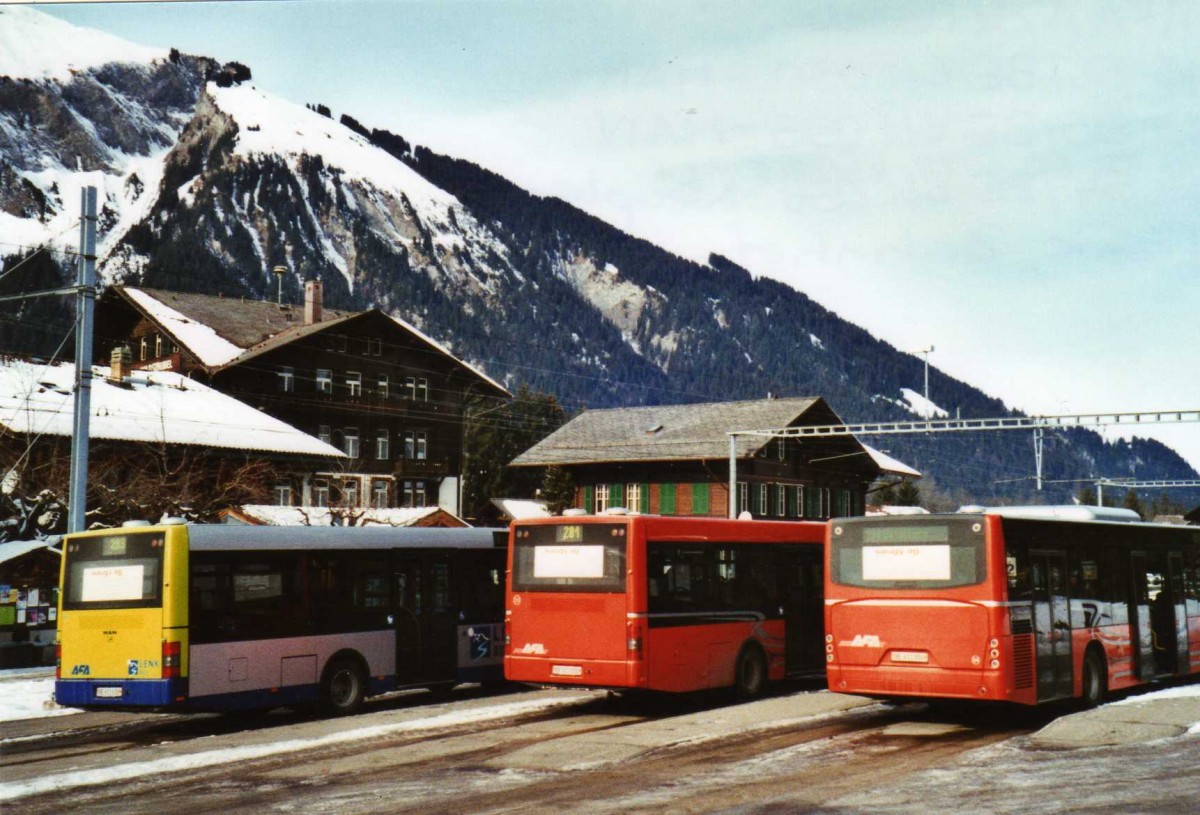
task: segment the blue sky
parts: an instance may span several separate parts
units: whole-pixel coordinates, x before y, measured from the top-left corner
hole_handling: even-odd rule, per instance
[[[479,162],[539,194],[557,195],[632,233],[699,261],[718,251],[759,274],[783,280],[904,351],[935,345],[930,363],[1030,413],[1200,409],[1198,262],[1200,258],[1200,49],[1200,3],[1059,3],[553,2],[407,2],[307,0],[302,2],[108,3],[40,7],[58,16],[138,42],[247,63],[258,86],[297,102],[318,102],[442,152]],[[1200,466],[1200,424],[1147,429]]]

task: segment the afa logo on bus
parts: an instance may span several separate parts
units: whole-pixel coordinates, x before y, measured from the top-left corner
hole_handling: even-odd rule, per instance
[[[77,664],[72,668],[71,673],[72,676],[90,676],[90,665],[84,664]]]

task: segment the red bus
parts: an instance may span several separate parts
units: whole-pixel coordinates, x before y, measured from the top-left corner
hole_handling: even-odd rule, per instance
[[[1109,691],[1200,671],[1200,528],[1140,523],[1131,511],[1078,506],[1006,508],[971,514],[841,518],[830,521],[825,602],[827,676],[830,690],[883,698],[921,697],[996,700],[1030,705],[1075,698],[1099,705]]]
[[[511,526],[506,611],[505,678],[542,685],[683,692],[733,686],[742,697],[756,696],[768,681],[821,671],[821,572],[825,524],[608,514],[518,521]]]

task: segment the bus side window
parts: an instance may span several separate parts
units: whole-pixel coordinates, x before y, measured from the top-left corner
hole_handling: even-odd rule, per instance
[[[434,562],[430,566],[432,613],[445,613],[451,611],[449,564],[444,562]]]
[[[1200,554],[1192,549],[1184,552],[1184,570],[1183,577],[1187,617],[1200,616]]]
[[[1111,615],[1101,587],[1100,573],[1101,567],[1097,548],[1093,545],[1085,545],[1071,552],[1070,581],[1072,628],[1088,628],[1109,623]]]
[[[1010,547],[1007,552],[1006,561],[1007,580],[1009,597],[1009,601],[1026,601],[1032,599],[1030,567],[1027,549],[1023,547]]]
[[[1125,625],[1129,622],[1129,606],[1127,581],[1118,579],[1118,575],[1124,575],[1127,571],[1120,562],[1120,558],[1127,558],[1129,554],[1110,547],[1100,549],[1101,593],[1107,604],[1109,611],[1109,618],[1105,623]]]

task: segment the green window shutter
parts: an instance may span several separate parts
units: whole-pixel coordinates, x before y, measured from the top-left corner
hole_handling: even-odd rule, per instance
[[[620,483],[615,483],[610,485],[609,503],[609,507],[626,507],[625,485]]]
[[[640,513],[648,514],[650,510],[650,484],[645,483],[640,486],[639,493],[639,507],[637,508]]]
[[[676,512],[676,484],[661,484],[659,490],[660,494],[659,505],[659,512],[663,515],[674,515]]]
[[[594,498],[594,487],[590,485],[586,485],[583,489],[583,509],[589,514],[594,512],[595,505]]]
[[[697,483],[692,485],[692,515],[708,515],[710,506],[709,503],[709,484],[705,483]]]

